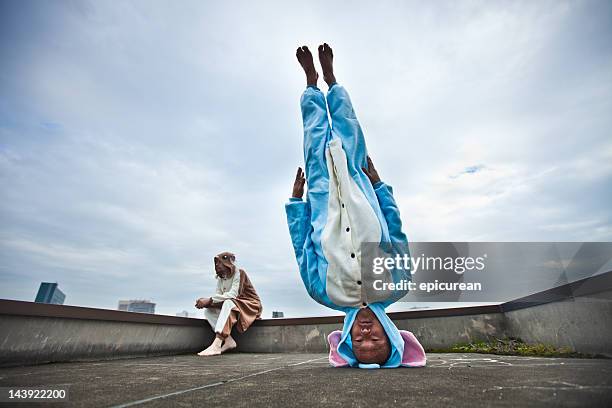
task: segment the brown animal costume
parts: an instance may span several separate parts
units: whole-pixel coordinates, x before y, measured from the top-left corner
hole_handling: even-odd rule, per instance
[[[259,297],[256,292],[245,271],[235,266],[235,254],[228,252],[223,252],[215,257],[215,265],[217,284],[217,289],[215,295],[211,296],[211,302],[205,311],[205,316],[218,337],[225,340],[229,337],[233,326],[236,325],[238,332],[244,333],[255,320],[260,318],[262,311],[262,305]]]

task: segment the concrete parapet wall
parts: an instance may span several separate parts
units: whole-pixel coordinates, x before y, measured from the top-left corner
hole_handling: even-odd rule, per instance
[[[210,343],[215,336],[206,321],[198,319],[136,313],[5,300],[0,300],[0,366],[53,362],[106,359],[197,352]],[[544,343],[585,353],[612,355],[612,272],[577,282],[500,305],[468,307],[449,309],[389,313],[399,328],[413,332],[426,349],[442,349],[456,344],[507,337],[515,337],[531,343]],[[331,331],[341,329],[343,318],[338,316],[293,319],[269,319],[257,321],[246,333],[236,336],[240,352],[327,352],[327,336]],[[568,290],[573,296],[568,299]]]
[[[577,352],[593,354],[600,354],[612,357],[612,301],[612,292],[607,292],[605,298],[590,298],[582,297],[574,299],[544,304],[532,307],[505,312],[506,326],[506,333],[529,343],[537,343],[550,344],[559,347],[565,347]]]
[[[327,343],[327,335],[331,332],[340,328],[343,324],[318,324],[313,324],[292,325],[272,326],[253,326],[244,334],[235,336],[238,344],[237,350],[243,352],[305,352],[309,353],[324,352],[328,350]]]
[[[425,349],[443,349],[459,343],[465,343],[491,340],[495,338],[501,338],[505,336],[504,318],[502,313],[481,313],[483,314],[456,316],[423,318],[415,319],[407,319],[395,321],[399,329],[411,331],[419,340]]]
[[[478,306],[477,308],[462,308],[452,316],[409,317],[411,312],[389,313],[399,329],[411,331],[416,335],[426,349],[443,348],[459,343],[484,340],[504,336],[504,318],[502,313],[485,313],[469,314],[484,309]],[[256,325],[244,334],[237,336],[238,350],[245,352],[323,352],[328,351],[327,336],[331,331],[342,329],[342,320],[335,323],[317,323],[313,323],[267,326]],[[466,313],[464,316],[458,313]]]
[[[204,326],[181,326],[175,325],[61,318],[28,316],[16,316],[0,315],[0,365],[4,366],[24,364],[35,364],[53,362],[95,360],[115,358],[174,354],[192,351],[198,351],[213,339],[212,331]]]

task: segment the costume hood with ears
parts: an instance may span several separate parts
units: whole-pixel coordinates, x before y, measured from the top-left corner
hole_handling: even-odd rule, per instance
[[[218,278],[223,278],[225,279],[233,275],[236,269],[235,261],[237,257],[233,253],[225,251],[220,253],[214,257],[214,261],[216,274]]]
[[[328,335],[328,341],[330,348],[329,363],[335,367],[342,367],[346,366],[364,368],[422,367],[426,365],[426,356],[422,346],[411,332],[398,329],[385,312],[384,307],[379,303],[374,303],[367,306],[373,311],[383,327],[388,337],[391,348],[391,353],[389,358],[382,366],[378,364],[364,364],[358,362],[352,350],[351,333],[352,327],[359,309],[354,309],[347,313],[342,331],[336,330]]]

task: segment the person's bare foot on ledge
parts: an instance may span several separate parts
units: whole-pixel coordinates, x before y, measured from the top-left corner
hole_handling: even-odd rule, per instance
[[[306,75],[307,85],[312,85],[316,86],[319,76],[315,68],[312,55],[310,51],[307,46],[297,47],[296,56]]]
[[[318,47],[319,60],[322,68],[324,81],[330,86],[337,81],[336,80],[333,70],[333,52],[330,46],[326,42]]]

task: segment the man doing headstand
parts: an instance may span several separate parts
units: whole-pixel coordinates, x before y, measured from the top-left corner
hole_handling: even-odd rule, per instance
[[[287,221],[302,280],[310,296],[321,304],[346,313],[343,330],[332,332],[328,337],[330,348],[330,363],[334,366],[345,366],[369,368],[425,365],[426,357],[422,347],[412,333],[398,329],[385,312],[386,307],[400,298],[397,293],[386,293],[377,297],[365,288],[366,284],[373,281],[372,271],[362,267],[362,244],[377,243],[382,246],[407,248],[407,237],[402,231],[399,210],[393,197],[391,187],[382,182],[367,153],[364,136],[347,92],[336,80],[333,69],[333,51],[326,42],[317,48],[324,80],[329,87],[326,98],[317,86],[318,76],[311,53],[306,46],[298,47],[296,55],[306,75],[307,87],[301,98],[301,105],[304,133],[305,172],[299,167],[296,176],[292,196],[286,206]],[[302,198],[307,179],[308,185],[306,202]]]

